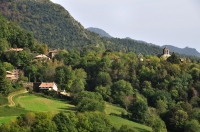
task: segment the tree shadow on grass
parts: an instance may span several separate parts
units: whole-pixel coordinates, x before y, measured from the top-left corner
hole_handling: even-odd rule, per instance
[[[76,107],[72,106],[67,106],[69,107],[59,108],[60,111],[68,112],[69,111],[75,112],[76,111]]]
[[[152,132],[138,127],[133,127],[139,132]]]

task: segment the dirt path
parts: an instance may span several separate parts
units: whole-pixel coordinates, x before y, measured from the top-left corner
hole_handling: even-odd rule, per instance
[[[17,95],[22,93],[26,93],[28,91],[26,89],[22,89],[24,90],[17,91],[10,94],[9,94],[8,98],[9,106],[15,106],[15,102],[13,101],[13,97]]]

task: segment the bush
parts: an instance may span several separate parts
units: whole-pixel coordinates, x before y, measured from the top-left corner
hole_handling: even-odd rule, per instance
[[[77,103],[78,101],[77,106],[77,110],[81,112],[88,111],[97,111],[95,110],[103,112],[104,111],[106,106],[105,107],[105,103],[102,97],[99,93],[89,92],[87,92],[85,91],[78,94]]]
[[[4,105],[8,103],[7,97],[3,96],[0,92],[0,106]]]

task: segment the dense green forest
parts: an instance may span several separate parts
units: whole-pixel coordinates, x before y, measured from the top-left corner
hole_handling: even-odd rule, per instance
[[[114,104],[126,109],[127,113],[121,113],[121,117],[152,127],[152,131],[159,132],[169,131],[178,132],[196,132],[200,130],[200,108],[200,100],[199,96],[200,88],[200,62],[195,60],[180,62],[178,55],[174,53],[167,60],[156,56],[158,53],[162,53],[162,49],[158,47],[149,45],[126,39],[106,38],[102,38],[95,33],[85,32],[84,28],[79,24],[79,28],[76,30],[70,26],[65,29],[71,29],[69,36],[74,36],[71,38],[64,38],[71,41],[61,43],[57,40],[53,41],[47,38],[45,44],[38,38],[34,39],[34,32],[29,29],[23,30],[27,28],[31,28],[28,18],[34,18],[36,23],[31,26],[34,26],[38,23],[38,28],[32,27],[34,31],[39,31],[35,37],[50,37],[45,30],[43,35],[39,33],[41,26],[46,26],[47,22],[51,21],[46,18],[42,19],[36,15],[31,14],[33,10],[44,9],[44,12],[53,4],[47,0],[32,1],[18,0],[19,1],[9,0],[10,1],[0,0],[1,9],[6,10],[3,14],[10,17],[11,22],[0,15],[0,77],[0,105],[7,105],[7,95],[11,92],[16,90],[22,87],[22,82],[48,82],[53,81],[57,83],[60,90],[66,90],[72,96],[68,99],[76,106],[76,113],[59,113],[55,115],[44,113],[28,113],[19,117],[14,121],[0,126],[1,131],[92,131],[109,131],[118,132],[137,131],[123,126],[118,130],[112,126],[106,116],[104,116],[105,106],[105,101]],[[51,60],[43,59],[33,59],[38,54],[47,54],[49,48],[53,48],[58,46],[62,49]],[[19,69],[23,71],[20,76],[17,82],[13,83],[6,78],[6,71],[10,71],[14,69]],[[67,16],[62,7],[57,5],[53,9],[62,15]],[[48,91],[45,95],[59,98],[58,94]],[[25,9],[29,11],[23,14],[27,17],[22,17],[20,12]],[[12,51],[11,48],[23,48],[23,51]],[[143,62],[138,57],[138,53],[142,53]],[[83,33],[82,36],[77,36],[76,33]],[[58,45],[63,45],[69,44],[62,48]],[[20,27],[13,23],[14,21],[22,27]],[[56,18],[51,18],[54,23]],[[71,23],[77,24],[75,20]],[[63,19],[68,19],[68,17],[63,17]],[[43,19],[44,23],[40,23]],[[53,28],[52,24],[49,28]],[[74,48],[70,48],[73,44]],[[45,13],[42,15],[47,16]]]
[[[78,22],[74,20],[74,19],[62,6],[54,4],[48,0],[37,0],[39,1],[32,0],[26,1],[28,0],[8,0],[10,1],[1,0],[0,3],[0,9],[3,15],[7,17],[7,19],[12,21],[18,24],[23,28],[27,30],[32,32],[34,36],[39,42],[48,44],[49,46],[58,48],[58,47],[63,49],[64,48],[79,47],[88,44],[86,45],[95,44],[96,39],[97,41],[98,39],[98,35],[88,32],[90,31],[85,30],[83,26]],[[94,42],[93,38],[96,38]]]
[[[93,112],[73,113],[71,112],[67,114],[63,113],[59,113],[55,115],[53,115],[49,113],[35,113],[31,112],[23,115],[17,118],[17,120],[11,123],[4,124],[0,126],[0,131],[3,132],[17,132],[15,131],[21,132],[19,131],[28,132],[81,132],[85,131],[90,132],[138,132],[135,130],[130,128],[125,125],[121,126],[118,130],[112,126],[112,125],[108,118],[105,114],[95,111],[97,112]]]

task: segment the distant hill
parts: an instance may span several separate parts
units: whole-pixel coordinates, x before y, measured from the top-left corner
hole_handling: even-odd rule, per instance
[[[187,47],[183,48],[175,47],[177,46],[168,45],[164,45],[160,47],[163,48],[168,47],[170,50],[170,52],[175,52],[175,53],[188,55],[200,57],[200,53],[194,48]],[[150,43],[148,43],[142,40],[136,40],[129,37],[127,37],[124,39],[132,40],[136,41],[140,43],[145,43],[152,46],[158,46],[158,45]]]
[[[103,37],[113,38],[113,37],[103,30],[98,28],[90,27],[86,29],[92,32],[94,32],[102,36]]]
[[[129,37],[127,37],[124,39],[135,40]]]
[[[189,55],[196,56],[200,57],[200,53],[194,48],[184,47],[186,48],[180,48],[170,45],[164,45],[160,47],[163,47],[161,48],[168,47],[170,50],[170,52],[175,52],[181,54]]]
[[[139,42],[139,43],[143,43],[154,46],[158,46],[158,45],[150,43],[145,42],[147,41],[133,39],[129,37],[124,38],[126,39],[133,40]]]
[[[170,52],[173,52],[184,55],[195,56],[200,57],[200,53],[194,48],[187,47],[183,48],[175,47],[177,46],[168,45],[164,45],[162,46],[161,47],[161,48],[168,47],[170,50]],[[136,41],[139,43],[146,44],[157,47],[158,45],[150,43],[144,42],[146,41],[139,40],[135,40],[129,37],[127,37],[124,39]]]

